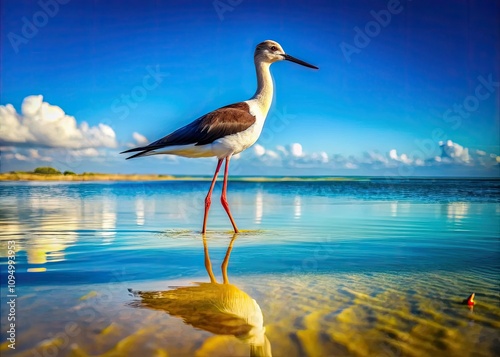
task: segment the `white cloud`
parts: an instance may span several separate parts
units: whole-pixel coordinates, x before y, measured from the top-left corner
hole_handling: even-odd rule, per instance
[[[141,134],[137,132],[134,132],[133,135],[133,137],[138,146],[145,145],[146,145],[150,142],[149,141],[146,137]]]
[[[447,165],[470,166],[478,166],[491,167],[497,165],[499,162],[497,154],[489,154],[482,150],[472,150],[450,140],[445,141],[440,141],[439,145],[441,149],[441,155],[425,159],[421,157],[412,158],[405,154],[398,155],[396,150],[394,149],[389,152],[389,157],[392,161],[407,165],[420,166],[438,166]]]
[[[6,160],[12,160],[14,159],[20,161],[28,161],[29,158],[26,156],[19,153],[7,153],[9,154],[4,154],[3,157]]]
[[[296,157],[300,157],[304,156],[302,148],[302,145],[298,143],[292,143],[290,146],[289,150],[292,156]]]
[[[143,135],[137,132],[133,132],[132,136],[134,140],[133,142],[127,142],[125,146],[129,148],[134,148],[140,146],[144,146],[148,144],[149,142],[149,140]],[[155,155],[158,156],[164,156],[162,155]]]
[[[288,155],[288,151],[287,150],[284,146],[279,145],[277,146],[276,147],[276,151],[282,156],[286,156]]]
[[[52,160],[52,158],[48,156],[42,156],[37,149],[28,149],[29,157],[34,160],[38,160],[47,162],[51,162]]]
[[[87,148],[83,149],[69,150],[68,153],[69,155],[80,158],[85,157],[96,157],[101,156],[101,154],[97,149],[93,148]]]
[[[500,156],[495,154],[489,154],[485,153],[485,155],[479,154],[478,152],[478,156],[475,159],[479,164],[486,167],[499,166],[500,164]]]
[[[253,153],[257,156],[259,157],[264,155],[266,150],[265,149],[262,145],[256,144],[253,147]]]
[[[19,152],[14,148],[11,148],[13,149],[6,150],[6,153],[2,155],[2,159],[9,160],[25,161],[32,162],[41,161],[45,162],[49,162],[53,161],[52,157],[41,155],[39,151],[35,149],[30,149]]]
[[[149,156],[153,159],[160,160],[166,160],[170,162],[179,162],[180,159],[187,160],[193,160],[189,158],[182,158],[178,156],[173,155],[161,154],[159,155],[155,155]]]
[[[423,160],[419,158],[417,158],[414,162],[416,167],[417,166],[425,166],[425,164],[424,160]]]
[[[411,158],[407,156],[409,155],[402,153],[404,154],[398,155],[396,149],[392,149],[389,153],[389,156],[391,160],[402,163],[408,165],[410,165],[414,163],[414,160]]]
[[[376,170],[388,168],[392,169],[402,166],[428,167],[445,165],[478,166],[491,167],[500,163],[500,157],[495,154],[489,154],[480,150],[471,150],[449,140],[441,143],[442,154],[433,158],[426,158],[422,155],[414,156],[404,153],[399,153],[395,148],[384,154],[377,151],[368,151],[356,156],[346,156],[338,154],[328,155],[325,151],[319,152],[307,153],[299,142],[284,146],[280,145],[271,150],[259,144],[254,145],[248,152],[242,154],[238,159],[252,163],[257,163],[262,166],[270,166],[288,168],[315,168],[336,170],[337,169],[372,169]]]
[[[43,96],[39,95],[27,96],[22,103],[21,113],[17,113],[14,107],[10,104],[0,106],[0,143],[45,147],[56,147],[77,149],[95,147],[106,147],[113,148],[117,146],[115,133],[111,127],[101,123],[96,126],[90,127],[85,121],[79,125],[74,117],[68,115],[59,107],[43,101]]]
[[[277,152],[270,150],[266,150],[266,153],[270,158],[275,159],[279,159],[280,156],[279,155]]]
[[[377,151],[370,151],[364,152],[361,158],[357,159],[350,157],[350,160],[356,161],[360,164],[372,165],[376,166],[385,167],[393,166],[390,159],[395,160],[398,158],[397,154],[395,149],[393,149],[388,154],[384,155]]]
[[[319,166],[329,162],[329,156],[325,151],[309,154],[303,151],[303,146],[299,143],[293,143],[286,146],[277,146],[273,149],[269,149],[259,144],[255,144],[248,152],[241,155],[241,159],[267,166],[290,167],[306,167]]]
[[[324,164],[328,163],[329,159],[328,155],[326,152],[322,151],[323,152],[315,153],[311,154],[311,160],[314,162],[316,162]]]
[[[387,152],[368,151],[355,155],[328,154],[326,151],[310,152],[300,143],[293,143],[269,148],[256,144],[243,153],[234,156],[235,163],[240,169],[233,168],[233,172],[254,172],[271,173],[268,167],[285,169],[281,172],[291,172],[290,169],[300,175],[302,169],[313,169],[313,172],[328,174],[351,174],[385,174],[387,169],[392,170],[404,167],[412,166],[420,168],[416,173],[428,172],[445,173],[448,167],[453,170],[463,166],[465,170],[487,169],[500,168],[500,156],[491,152],[472,148],[468,148],[449,140],[440,144],[442,153],[434,157],[428,157],[413,150],[410,154],[393,149]],[[114,150],[92,147],[67,148],[61,147],[49,147],[32,148],[22,145],[4,145],[0,144],[1,158],[13,166],[18,161],[20,166],[35,163],[52,162],[56,165],[61,163],[71,168],[83,167],[87,163],[104,163],[112,170],[113,165],[122,162],[123,158]],[[179,163],[181,167],[190,163],[190,159],[179,158],[171,155],[154,155],[154,159],[161,159]],[[44,122],[49,122],[58,118],[62,114],[57,107],[47,110]],[[132,136],[135,143],[126,144],[136,146],[147,144],[148,140],[141,134],[134,131]],[[32,119],[36,106],[29,102],[23,110],[23,115]],[[9,104],[0,110],[8,110]],[[150,168],[154,171],[155,167]]]
[[[467,164],[471,163],[471,158],[469,154],[469,149],[462,146],[449,140],[445,141],[447,142],[440,141],[439,144],[442,150],[441,157],[443,161],[449,161],[455,163],[463,164]]]

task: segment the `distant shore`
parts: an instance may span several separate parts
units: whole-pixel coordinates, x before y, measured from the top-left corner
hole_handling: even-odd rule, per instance
[[[106,174],[96,173],[86,174],[88,173],[80,174],[65,175],[63,174],[49,174],[27,173],[19,173],[0,173],[0,181],[143,181],[166,180],[174,180],[175,176],[165,175],[156,175],[134,174]]]
[[[62,172],[52,167],[38,167],[32,171],[13,171],[0,173],[0,181],[41,181],[61,182],[124,181],[212,181],[212,175],[176,175],[154,174],[118,174],[91,172],[76,173],[71,171],[66,171]],[[472,178],[458,177],[415,177],[393,176],[384,177],[368,176],[229,176],[229,181],[250,182],[331,182],[354,181],[375,181],[396,179],[399,180],[416,180],[423,179],[428,180],[455,179],[498,180],[498,177],[483,178],[479,177]]]
[[[94,173],[73,174],[69,175],[61,174],[47,174],[16,172],[0,173],[0,181],[73,181],[77,182],[86,181],[210,181],[213,177],[205,176],[186,176],[168,175],[146,174],[116,174]],[[228,177],[232,181],[265,182],[293,182],[316,181],[367,181],[371,178],[357,177],[296,177],[292,176],[280,177],[256,177],[252,176],[244,177]]]

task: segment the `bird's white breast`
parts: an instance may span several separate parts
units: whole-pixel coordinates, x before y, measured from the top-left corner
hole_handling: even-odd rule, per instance
[[[267,109],[265,112],[255,100],[249,100],[245,102],[249,105],[250,112],[256,119],[255,123],[253,124],[245,130],[238,133],[226,136],[215,141],[211,144],[214,155],[219,158],[223,158],[231,155],[240,153],[254,144],[258,139],[262,131],[267,114]]]

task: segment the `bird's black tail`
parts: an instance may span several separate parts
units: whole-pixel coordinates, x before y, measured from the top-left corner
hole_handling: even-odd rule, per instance
[[[145,147],[141,147],[133,148],[119,153],[122,154],[127,153],[140,151],[140,152],[131,156],[126,158],[126,160],[141,156],[153,150],[152,148],[148,148],[146,145]]]

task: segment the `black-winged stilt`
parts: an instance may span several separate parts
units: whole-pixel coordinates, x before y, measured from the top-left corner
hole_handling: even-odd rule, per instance
[[[291,61],[310,68],[318,69],[319,68],[300,60],[285,53],[280,44],[274,41],[267,40],[257,45],[254,55],[258,86],[254,96],[249,100],[225,106],[204,115],[185,126],[162,138],[148,145],[127,150],[121,153],[140,152],[127,158],[128,159],[143,156],[162,154],[169,154],[193,158],[217,156],[218,161],[211,185],[205,200],[205,208],[202,233],[206,232],[207,219],[210,206],[212,192],[221,166],[224,159],[226,160],[221,200],[222,205],[227,213],[235,232],[238,233],[238,229],[230,211],[226,196],[229,163],[232,156],[241,152],[253,145],[259,137],[273,99],[273,83],[269,67],[272,63],[284,60]]]

